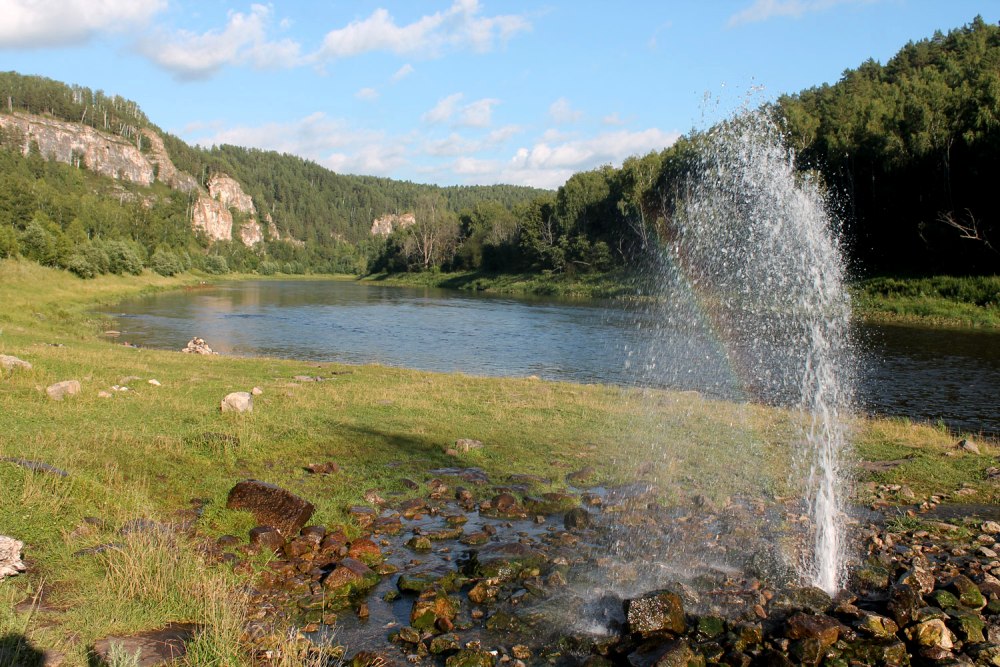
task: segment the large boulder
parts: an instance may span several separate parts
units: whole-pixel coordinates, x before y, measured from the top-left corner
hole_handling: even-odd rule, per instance
[[[75,380],[67,380],[52,384],[46,388],[47,395],[53,400],[57,400],[61,401],[64,397],[74,395],[80,393],[81,389],[81,385],[79,381]]]
[[[239,413],[252,412],[253,408],[253,396],[248,392],[234,392],[227,395],[221,400],[221,412],[235,412]]]
[[[308,521],[314,511],[314,505],[290,492],[275,485],[257,480],[249,479],[238,483],[229,492],[226,508],[251,512],[260,526],[273,526],[286,537],[294,536]]]

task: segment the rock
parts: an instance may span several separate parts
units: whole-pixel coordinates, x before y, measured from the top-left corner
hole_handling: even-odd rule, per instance
[[[81,389],[80,381],[74,380],[67,380],[52,384],[46,388],[46,392],[50,399],[60,401],[65,397],[75,395],[79,393]]]
[[[250,393],[254,396],[258,396],[263,394],[264,393],[261,387],[256,386],[254,387],[253,387]]]
[[[628,656],[628,664],[634,667],[688,667],[692,665],[703,664],[703,660],[697,663],[695,654],[685,640],[681,639],[667,644],[655,642],[651,644],[643,645]]]
[[[454,449],[460,453],[467,453],[475,449],[479,449],[484,446],[482,442],[478,440],[462,438],[455,441]]]
[[[824,615],[810,615],[799,612],[789,617],[786,622],[786,636],[790,639],[814,639],[818,641],[821,649],[831,646],[838,640],[843,625],[834,618]]]
[[[984,630],[986,626],[985,621],[977,613],[967,610],[955,610],[949,612],[950,620],[946,621],[950,628],[955,631],[966,644],[976,644],[985,642]]]
[[[422,631],[427,631],[435,629],[445,632],[450,630],[457,615],[460,607],[459,601],[449,596],[443,591],[430,589],[421,593],[413,605],[410,616],[410,624],[415,628]]]
[[[427,537],[422,535],[416,535],[406,542],[406,546],[415,551],[431,551],[433,547],[431,540]]]
[[[482,649],[474,648],[466,648],[447,658],[445,665],[448,667],[494,667],[496,661],[493,655],[489,652]]]
[[[221,402],[221,412],[234,412],[241,413],[253,411],[253,396],[248,392],[232,392],[224,397]]]
[[[288,491],[272,484],[251,479],[240,482],[230,490],[227,502],[227,509],[250,511],[260,525],[272,526],[284,536],[296,535],[313,514],[314,509],[313,505]]]
[[[577,507],[568,511],[564,517],[564,524],[567,530],[581,529],[585,529],[589,527],[591,522],[590,515],[585,509]]]
[[[103,399],[112,398],[112,394],[109,392],[103,390],[98,392],[98,397]]]
[[[305,470],[314,474],[321,474],[325,475],[338,473],[341,471],[341,467],[337,463],[330,461],[327,462],[310,464],[305,467]]]
[[[203,338],[195,337],[188,342],[186,347],[181,350],[184,353],[189,353],[205,355],[212,355],[216,354]]]
[[[459,651],[461,647],[459,636],[453,633],[449,633],[434,638],[431,641],[429,649],[432,655],[440,655],[448,653],[453,653]]]
[[[987,521],[982,524],[981,529],[983,532],[991,535],[995,535],[1000,534],[1000,523],[993,521]]]
[[[932,619],[918,624],[906,630],[906,637],[920,646],[947,650],[951,650],[954,646],[955,637],[942,620],[938,619]]]
[[[19,369],[28,370],[32,370],[32,365],[28,362],[22,360],[14,356],[8,355],[0,355],[0,368],[10,371]]]
[[[891,590],[887,607],[899,627],[904,627],[910,624],[916,617],[920,609],[926,605],[920,595],[919,591],[907,584],[896,584]]]
[[[2,457],[0,461],[11,463],[33,472],[41,472],[54,475],[61,477],[69,477],[69,472],[55,467],[43,462],[33,461],[16,457]]]
[[[323,581],[324,590],[332,597],[346,597],[351,594],[367,591],[376,585],[379,580],[379,575],[373,571],[365,564],[355,559],[346,557],[338,564]]]
[[[281,534],[273,526],[258,526],[249,530],[249,543],[264,550],[276,551],[282,547],[285,541]]]
[[[778,611],[804,611],[815,614],[824,614],[833,606],[832,598],[824,591],[816,587],[802,587],[790,589],[779,595],[775,596],[771,603],[771,609]]]
[[[645,594],[638,598],[626,600],[623,605],[629,632],[644,635],[665,631],[677,634],[685,633],[687,627],[681,597],[677,594],[670,591],[662,590]]]
[[[348,551],[348,556],[363,562],[370,567],[374,567],[383,561],[383,556],[378,545],[370,539],[366,538],[360,538],[351,542]]]
[[[110,636],[94,642],[94,652],[104,664],[124,664],[120,659],[112,660],[113,654],[135,656],[134,662],[128,663],[143,667],[151,667],[157,665],[165,665],[181,659],[186,655],[185,643],[191,640],[199,629],[197,625],[186,623],[168,624],[162,629],[149,631],[129,636]]]
[[[894,638],[898,630],[898,626],[892,619],[870,612],[863,612],[861,618],[855,623],[855,627],[859,630],[878,639],[889,639]]]
[[[157,387],[161,386],[161,384],[158,380],[154,379],[151,379],[147,381],[149,385]]]
[[[950,586],[957,594],[959,602],[964,606],[969,608],[978,610],[986,606],[986,601],[980,590],[973,581],[964,575],[960,574],[952,579]]]
[[[934,575],[930,570],[925,560],[921,559],[913,559],[912,567],[903,573],[897,581],[898,584],[908,584],[922,594],[926,595],[934,591],[936,583]]]
[[[957,447],[962,450],[969,453],[977,455],[981,453],[978,445],[974,442],[968,439],[963,439],[957,443]]]
[[[475,558],[470,564],[473,570],[470,574],[500,581],[512,581],[524,573],[536,571],[547,561],[544,553],[518,542],[511,542],[491,545],[481,548]]]
[[[26,566],[21,559],[21,551],[23,548],[23,542],[7,536],[0,535],[0,581],[9,576],[14,576],[22,572],[26,571]]]

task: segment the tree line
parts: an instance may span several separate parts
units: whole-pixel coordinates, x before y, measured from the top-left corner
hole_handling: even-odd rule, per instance
[[[673,203],[682,196],[708,129],[689,133],[667,149],[626,159],[620,168],[607,166],[573,175],[555,192],[511,186],[438,187],[376,177],[336,174],[308,160],[272,152],[226,145],[200,149],[162,132],[168,152],[178,168],[193,174],[203,185],[214,172],[230,173],[253,196],[262,217],[271,216],[286,241],[270,240],[251,250],[237,243],[211,245],[191,231],[186,214],[189,198],[158,185],[148,192],[120,183],[111,184],[37,155],[21,156],[0,150],[0,255],[18,252],[66,267],[80,239],[93,244],[119,240],[133,244],[140,259],[148,264],[158,249],[175,257],[180,266],[213,263],[211,267],[263,272],[344,271],[354,272],[452,270],[570,274],[639,269],[655,255],[661,240],[671,235]],[[1000,163],[1000,28],[977,18],[967,26],[908,44],[884,65],[871,60],[844,72],[839,81],[778,98],[768,109],[781,122],[800,169],[820,178],[837,208],[856,273],[996,273],[1000,262],[1000,220],[991,192]],[[50,80],[7,73],[0,75],[0,94],[10,98],[0,114],[15,108],[103,124],[103,108],[121,112],[121,126],[152,127],[135,104]],[[415,213],[416,223],[385,238],[370,236],[371,221],[388,213]],[[35,238],[44,229],[62,251],[51,254],[26,236],[29,225]]]

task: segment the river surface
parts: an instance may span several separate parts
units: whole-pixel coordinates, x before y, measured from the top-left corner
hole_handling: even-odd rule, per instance
[[[653,311],[612,302],[484,295],[449,290],[392,287],[336,281],[264,281],[226,283],[212,287],[157,294],[122,303],[107,313],[118,320],[122,340],[145,347],[180,350],[194,336],[203,337],[219,353],[362,364],[368,363],[487,376],[528,376],[583,383],[637,384],[699,390],[720,397],[743,398],[746,384],[728,365],[724,345],[707,328],[669,326]],[[856,332],[861,347],[858,396],[861,409],[872,414],[901,416],[943,424],[960,431],[1000,434],[1000,333],[890,325],[865,325]]]

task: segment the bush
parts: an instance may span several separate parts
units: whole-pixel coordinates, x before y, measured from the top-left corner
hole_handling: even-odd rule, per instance
[[[178,256],[169,250],[157,249],[152,255],[150,263],[151,268],[158,274],[164,276],[172,276],[183,271],[183,266]]]
[[[219,255],[208,255],[204,261],[204,270],[211,274],[217,275],[224,274],[229,272],[229,268],[225,258]]]
[[[12,227],[4,226],[0,226],[0,258],[14,257],[18,255],[19,249],[17,235]]]
[[[86,279],[94,278],[99,272],[95,266],[88,260],[83,251],[76,251],[68,259],[66,265],[66,269],[75,274],[81,278]]]
[[[21,234],[18,240],[19,247],[24,256],[43,265],[55,266],[58,258],[58,251],[55,237],[42,226],[37,220],[32,220]]]
[[[143,264],[139,254],[129,243],[122,241],[111,241],[106,244],[104,248],[109,258],[109,272],[119,275],[127,273],[134,275],[142,274]]]
[[[258,272],[262,275],[270,276],[280,272],[280,266],[278,263],[271,261],[262,261],[258,268]]]

